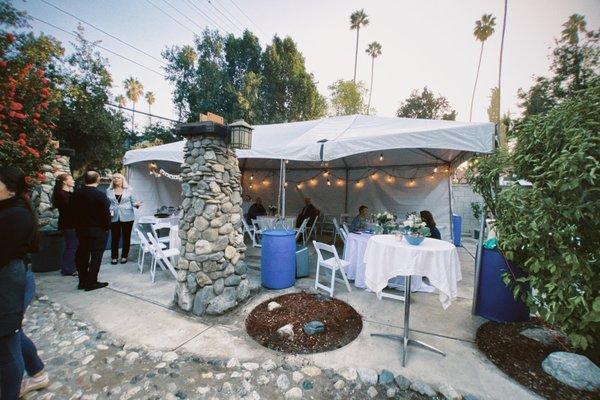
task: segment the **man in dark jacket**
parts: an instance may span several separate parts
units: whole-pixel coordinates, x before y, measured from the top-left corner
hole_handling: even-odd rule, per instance
[[[77,237],[79,244],[76,255],[76,261],[79,278],[78,289],[93,290],[108,286],[107,282],[98,282],[97,279],[107,239],[107,232],[110,227],[111,218],[109,201],[105,194],[97,188],[101,177],[96,171],[87,171],[84,177],[84,186],[75,191],[71,200],[71,204]]]
[[[315,219],[319,216],[319,210],[311,203],[311,199],[307,197],[308,198],[304,198],[305,206],[301,211],[296,220],[296,226],[298,229],[306,218],[309,218],[308,224],[309,228],[313,223]]]
[[[262,216],[267,215],[266,210],[262,204],[262,199],[258,196],[255,203],[250,206],[246,215],[246,220],[249,225],[252,225],[252,220],[257,218],[257,216]]]

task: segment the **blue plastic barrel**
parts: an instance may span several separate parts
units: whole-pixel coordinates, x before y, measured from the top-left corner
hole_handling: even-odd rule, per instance
[[[295,231],[291,230],[284,230],[275,229],[263,231],[262,236],[261,265],[261,280],[262,286],[271,289],[283,289],[293,286],[295,282],[296,270],[296,250]]]
[[[498,250],[491,250],[483,248],[482,255],[479,284],[477,294],[477,301],[476,314],[493,321],[500,322],[523,322],[529,320],[529,310],[525,303],[519,300],[515,300],[512,292],[504,283],[502,279],[502,274],[508,270],[505,259]],[[523,271],[519,268],[510,263],[510,267],[515,274],[517,278],[523,276]]]
[[[462,218],[461,216],[457,214],[453,214],[452,217],[453,240],[453,243],[456,247],[461,246],[461,234],[462,222]]]

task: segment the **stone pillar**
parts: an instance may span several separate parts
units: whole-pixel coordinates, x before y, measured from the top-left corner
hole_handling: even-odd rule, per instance
[[[51,199],[56,178],[59,174],[66,173],[71,174],[70,165],[70,159],[74,154],[74,149],[58,148],[57,155],[50,165],[44,165],[42,169],[46,180],[32,193],[32,201],[38,213],[39,225],[41,230],[58,230],[58,210],[53,207]]]
[[[184,162],[182,166],[182,198],[183,216],[180,222],[181,256],[178,265],[178,280],[175,296],[176,302],[181,309],[192,312],[197,315],[209,314],[214,315],[222,314],[230,310],[249,296],[250,288],[246,276],[246,267],[243,261],[246,249],[243,238],[242,221],[240,172],[235,151],[227,146],[225,140],[227,131],[224,126],[213,122],[203,122],[183,125],[179,133],[187,139],[184,149]]]

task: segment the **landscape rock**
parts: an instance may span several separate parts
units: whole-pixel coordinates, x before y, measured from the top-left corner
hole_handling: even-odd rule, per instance
[[[435,397],[436,393],[429,385],[424,382],[420,380],[414,380],[410,386],[410,389],[419,393],[430,397]]]
[[[368,397],[374,398],[378,395],[378,391],[372,386],[370,386],[367,391],[367,394],[370,396]]]
[[[310,377],[315,377],[320,375],[321,373],[321,369],[315,366],[310,365],[302,368],[301,369],[301,373]]]
[[[378,380],[378,376],[377,372],[373,369],[365,368],[358,368],[357,372],[362,382],[369,385],[373,385],[377,384]]]
[[[304,325],[303,329],[306,334],[311,335],[324,332],[325,328],[323,322],[319,321],[310,321]]]
[[[299,387],[294,387],[287,391],[284,396],[286,400],[298,400],[302,399],[302,391]]]
[[[265,361],[261,366],[262,369],[267,372],[273,370],[277,368],[277,366],[275,362],[273,360],[269,359],[270,360]]]
[[[277,386],[281,391],[285,391],[289,389],[290,385],[290,383],[289,379],[286,374],[280,374],[277,379],[276,382]]]
[[[281,336],[288,338],[288,339],[293,341],[294,339],[293,325],[292,324],[288,324],[281,327],[277,330],[277,333]]]
[[[269,311],[272,311],[276,309],[281,307],[282,306],[278,303],[274,301],[272,301],[268,303],[267,307]]]
[[[348,367],[337,371],[340,376],[347,380],[352,381],[357,380],[358,376],[357,370],[353,368]]]
[[[565,352],[553,352],[547,356],[542,363],[542,367],[545,372],[561,382],[567,385],[580,390],[592,391],[600,389],[600,368],[585,356],[573,353]]]
[[[387,385],[393,382],[394,382],[394,377],[393,373],[385,369],[379,374],[378,383],[378,384],[383,385]]]
[[[397,385],[400,389],[405,390],[409,389],[411,384],[411,381],[402,375],[397,375],[394,379]]]
[[[531,339],[546,345],[550,345],[555,344],[558,340],[556,339],[566,340],[566,336],[561,332],[554,330],[550,329],[538,328],[528,328],[520,332],[520,334]]]
[[[444,384],[439,387],[438,388],[438,392],[442,394],[446,400],[462,400],[462,395],[455,389],[450,385],[448,384]]]

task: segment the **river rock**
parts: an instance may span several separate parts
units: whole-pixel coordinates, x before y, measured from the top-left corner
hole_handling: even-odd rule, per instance
[[[565,352],[552,352],[542,363],[542,367],[545,372],[561,382],[567,385],[580,390],[592,391],[600,389],[600,368],[585,356],[573,353]]]

